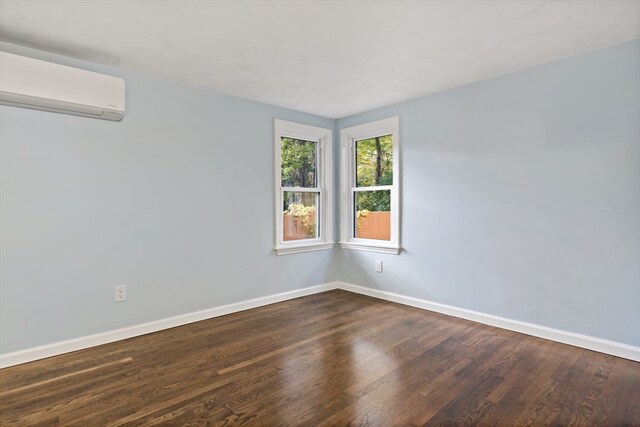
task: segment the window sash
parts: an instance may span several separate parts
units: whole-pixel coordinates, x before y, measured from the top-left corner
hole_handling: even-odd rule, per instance
[[[322,188],[317,187],[313,188],[291,187],[281,187],[280,194],[280,199],[281,203],[285,199],[284,194],[286,192],[295,192],[314,193],[318,194],[316,205],[316,236],[304,239],[288,240],[284,240],[284,229],[282,229],[279,238],[281,244],[289,244],[292,242],[301,242],[318,241],[322,240],[322,232],[325,226],[320,219],[323,218],[324,211],[322,199],[323,201],[324,192]],[[283,209],[285,207],[281,205]]]
[[[284,228],[280,227],[278,238],[279,245],[287,245],[295,243],[300,244],[303,242],[313,242],[322,241],[322,238],[325,225],[322,220],[324,212],[324,189],[321,187],[280,187],[280,202],[281,212],[284,208],[285,192],[313,193],[318,194],[316,205],[316,212],[315,216],[316,222],[316,236],[304,239],[284,240],[285,232]]]
[[[370,136],[366,137],[351,138],[350,143],[351,155],[353,160],[351,177],[352,187],[360,188],[381,187],[386,185],[363,186],[357,187],[357,172],[358,168],[357,157],[357,143],[364,140],[367,140],[390,135],[392,136],[392,160],[395,155],[395,136],[397,135],[391,132],[383,135],[374,134]],[[391,167],[394,174],[395,172],[395,168]],[[395,178],[391,181],[395,184]]]
[[[316,144],[315,155],[315,175],[316,187],[295,187],[298,188],[315,188],[319,187],[322,179],[323,170],[322,169],[322,140],[318,138],[301,138],[283,134],[280,137],[280,148],[279,152],[280,158],[279,157],[280,169],[280,185],[282,188],[282,153],[281,149],[282,143],[282,139],[285,138],[315,143]]]

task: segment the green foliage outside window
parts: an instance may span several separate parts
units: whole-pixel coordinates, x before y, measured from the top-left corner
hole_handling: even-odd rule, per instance
[[[393,144],[392,135],[388,135],[362,140],[356,142],[356,187],[387,185],[392,185],[393,181]]]
[[[305,188],[317,186],[316,181],[316,174],[317,142],[301,140],[292,138],[281,137],[281,185],[284,187],[301,187]]]
[[[356,208],[358,211],[365,210],[373,212],[384,211],[390,211],[390,190],[385,190],[383,191],[365,191],[356,193]]]

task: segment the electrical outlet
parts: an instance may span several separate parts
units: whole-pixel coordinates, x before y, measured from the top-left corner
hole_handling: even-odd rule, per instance
[[[383,271],[383,265],[381,260],[376,260],[375,263],[375,272],[378,273],[382,273]]]
[[[115,286],[114,295],[114,302],[122,302],[127,300],[126,285],[118,285],[120,286]]]

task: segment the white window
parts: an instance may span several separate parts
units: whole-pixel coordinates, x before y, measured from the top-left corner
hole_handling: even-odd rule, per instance
[[[341,235],[340,245],[344,248],[396,254],[400,252],[399,232],[400,228],[399,169],[399,121],[398,116],[349,128],[341,129],[342,155],[341,182],[342,182]]]
[[[278,255],[327,249],[333,246],[333,204],[331,191],[332,187],[332,130],[295,123],[276,119],[274,124],[275,134],[275,189],[276,199],[275,204],[276,236],[275,249]]]

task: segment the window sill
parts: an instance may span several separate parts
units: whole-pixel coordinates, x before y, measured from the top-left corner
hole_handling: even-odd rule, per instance
[[[341,242],[340,244],[343,249],[365,251],[381,253],[390,254],[394,254],[396,255],[400,253],[401,249],[400,247],[392,245],[374,244],[367,243]]]
[[[325,250],[331,250],[334,244],[333,242],[323,242],[319,243],[308,244],[296,246],[278,247],[274,249],[278,255],[285,255],[299,253],[316,251]]]

